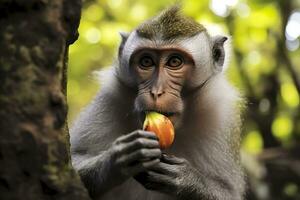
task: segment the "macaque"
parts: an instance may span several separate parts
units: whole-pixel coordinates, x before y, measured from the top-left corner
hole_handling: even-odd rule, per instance
[[[72,164],[79,174],[92,198],[107,200],[170,200],[174,199],[185,200],[243,200],[244,186],[244,179],[239,157],[240,133],[241,124],[239,106],[243,101],[238,93],[228,82],[223,71],[228,60],[228,38],[224,36],[210,36],[204,26],[183,15],[178,6],[173,6],[151,19],[141,24],[129,34],[121,34],[122,40],[119,48],[117,62],[114,66],[102,73],[101,89],[94,99],[81,113],[70,130]],[[175,139],[171,147],[161,150],[157,136],[153,132],[142,130],[145,112],[153,111],[164,115],[170,119],[175,128]]]

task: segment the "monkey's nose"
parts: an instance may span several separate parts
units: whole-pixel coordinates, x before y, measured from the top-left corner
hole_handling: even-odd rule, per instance
[[[155,100],[156,100],[160,97],[165,93],[163,90],[152,90],[150,91],[151,97]]]

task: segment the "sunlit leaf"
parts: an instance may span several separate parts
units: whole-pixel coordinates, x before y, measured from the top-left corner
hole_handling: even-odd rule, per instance
[[[103,9],[97,4],[93,4],[88,7],[88,8],[83,11],[83,15],[86,20],[92,21],[96,22],[100,20],[104,15]]]
[[[282,115],[280,115],[273,121],[272,126],[272,131],[274,136],[282,140],[287,140],[291,135],[293,128],[293,124],[291,120],[288,116]]]
[[[267,38],[267,33],[265,29],[261,28],[254,28],[250,30],[250,38],[252,42],[261,43],[265,42]]]
[[[244,139],[243,142],[243,147],[245,151],[252,154],[256,154],[260,152],[261,152],[263,145],[263,141],[261,136],[259,132],[255,130],[248,133],[247,134]]]
[[[296,195],[297,194],[299,189],[296,183],[290,183],[286,185],[285,185],[284,189],[284,193],[288,196],[292,197]]]
[[[281,90],[281,95],[285,103],[289,106],[295,108],[299,105],[299,96],[295,87],[292,83],[284,83],[281,85],[280,92]]]
[[[94,44],[92,43],[96,43],[99,42],[101,38],[101,34],[99,30],[96,28],[92,27],[92,28],[87,29],[84,34],[85,37],[88,42]]]
[[[142,4],[137,4],[133,6],[130,10],[130,18],[135,21],[139,21],[139,22],[145,19],[147,15],[147,11],[146,7]]]

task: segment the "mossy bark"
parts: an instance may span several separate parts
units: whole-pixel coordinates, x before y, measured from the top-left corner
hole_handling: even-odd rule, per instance
[[[70,165],[68,136],[65,125],[67,111],[66,96],[66,65],[68,46],[77,39],[77,32],[80,16],[81,4],[80,0],[1,0],[0,5],[0,199],[65,199],[89,199],[88,194],[77,175]]]

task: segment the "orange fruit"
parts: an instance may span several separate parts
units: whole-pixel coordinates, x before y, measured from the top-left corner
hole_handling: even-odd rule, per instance
[[[155,112],[148,112],[147,114],[146,112],[146,117],[144,122],[143,127],[144,130],[154,132],[159,139],[159,143],[161,148],[163,149],[167,148],[171,146],[174,140],[174,135],[175,137],[174,131],[174,127],[171,121],[165,116],[159,113]]]

